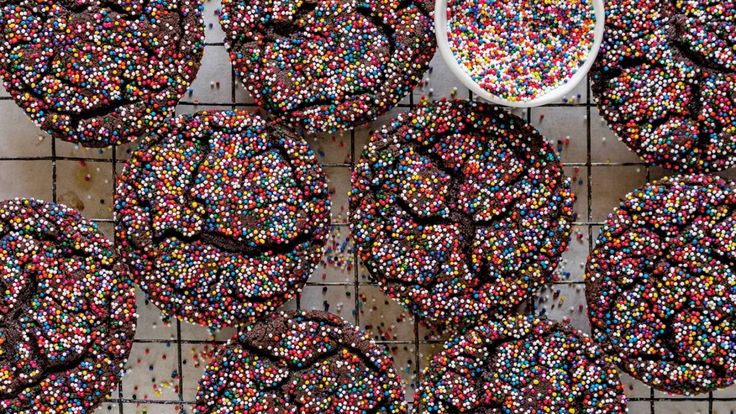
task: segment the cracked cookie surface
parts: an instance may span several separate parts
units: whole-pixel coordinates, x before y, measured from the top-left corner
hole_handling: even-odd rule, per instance
[[[136,280],[152,302],[167,314],[206,326],[232,326],[250,322],[263,314],[279,307],[299,291],[321,258],[329,228],[330,202],[326,181],[316,156],[304,139],[255,115],[242,111],[228,111],[179,116],[172,120],[156,134],[146,137],[131,158],[119,180],[115,208],[118,245]]]
[[[369,335],[335,315],[319,311],[295,311],[286,313],[275,313],[244,329],[218,352],[199,383],[194,412],[200,414],[358,414],[366,413],[394,414],[407,413],[403,386],[393,366],[393,362],[385,350],[371,341]]]
[[[204,45],[204,29],[200,1],[193,0],[0,0],[0,74],[10,95],[41,128],[57,138],[90,147],[102,147],[130,142],[144,133],[157,127],[172,114],[177,103],[195,77],[199,67]]]
[[[732,1],[680,0],[607,0],[606,5],[606,32],[599,56],[591,72],[592,90],[602,114],[616,134],[645,161],[667,168],[687,172],[721,171],[736,165],[736,41],[736,3]]]
[[[734,326],[736,285],[736,188],[733,183],[716,176],[694,175],[665,178],[633,191],[607,219],[586,267],[586,294],[593,337],[615,358],[615,362],[629,374],[656,388],[673,393],[700,393],[731,385],[736,377],[736,330]]]
[[[118,262],[112,245],[99,231],[96,225],[84,219],[75,211],[63,206],[30,199],[17,199],[0,202],[0,285],[3,293],[0,297],[0,411],[6,414],[67,413],[91,413],[117,386],[132,346],[136,319],[134,289],[126,268]]]
[[[473,414],[548,413],[626,414],[626,397],[616,369],[605,360],[605,356],[588,336],[566,325],[551,321],[535,319],[532,315],[514,315],[500,321],[487,320],[448,341],[441,352],[435,356],[426,370],[414,400],[419,412],[424,414],[463,413]]]
[[[258,104],[277,117],[308,132],[332,132],[369,122],[389,110],[420,81],[435,51],[432,12],[434,3],[429,0],[224,0],[220,18],[233,66]]]
[[[433,322],[454,323],[490,312],[507,312],[513,310],[535,289],[553,279],[553,271],[568,243],[573,215],[574,197],[556,154],[540,134],[521,119],[496,107],[476,102],[443,100],[419,107],[399,117],[373,134],[353,172],[350,206],[351,230],[362,261],[387,294],[397,299],[417,315]]]

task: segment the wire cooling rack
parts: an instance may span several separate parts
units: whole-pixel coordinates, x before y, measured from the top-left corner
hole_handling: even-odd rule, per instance
[[[333,194],[332,231],[325,258],[297,299],[284,308],[324,309],[337,314],[365,329],[390,352],[405,385],[407,399],[412,400],[419,373],[425,368],[432,355],[441,349],[445,336],[417,322],[395,302],[387,298],[371,283],[350,242],[347,221],[347,196],[350,186],[350,172],[372,130],[377,128],[400,112],[409,110],[422,99],[449,97],[472,99],[472,94],[455,81],[437,55],[422,83],[393,110],[372,124],[339,134],[308,137],[321,160]],[[560,281],[538,292],[531,306],[537,314],[568,322],[589,333],[582,280],[584,261],[592,248],[600,226],[608,213],[626,193],[647,181],[666,175],[666,171],[646,166],[622,144],[604,124],[590,98],[589,85],[580,85],[565,99],[541,108],[511,111],[535,125],[557,148],[578,198],[575,207],[577,214],[569,250],[565,255],[558,271]],[[31,123],[0,86],[0,198],[33,197],[60,202],[81,210],[84,215],[96,222],[109,237],[113,238],[112,203],[115,181],[134,144],[101,150],[81,148],[49,137]],[[198,381],[213,351],[235,332],[231,329],[215,332],[179,321],[162,319],[160,312],[138,291],[138,327],[126,375],[119,387],[99,409],[97,413],[140,414],[190,413]],[[178,113],[239,108],[258,110],[230,68],[218,22],[219,0],[209,0],[204,3],[207,41],[203,62],[198,77],[177,108]],[[697,413],[733,414],[736,410],[736,387],[700,395],[680,397],[658,392],[623,374],[632,414]]]

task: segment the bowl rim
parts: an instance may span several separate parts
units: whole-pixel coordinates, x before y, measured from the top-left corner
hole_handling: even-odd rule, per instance
[[[560,99],[570,92],[584,79],[591,68],[598,54],[603,38],[605,23],[605,12],[603,0],[592,0],[596,21],[594,29],[594,41],[588,53],[586,60],[569,80],[556,88],[532,100],[520,101],[511,101],[490,93],[475,82],[455,58],[449,46],[447,24],[447,0],[436,0],[434,16],[437,45],[443,60],[449,68],[451,73],[476,95],[494,104],[511,107],[522,108],[537,107]]]

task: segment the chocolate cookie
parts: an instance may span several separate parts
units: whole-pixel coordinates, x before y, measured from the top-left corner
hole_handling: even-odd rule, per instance
[[[736,302],[736,185],[716,176],[694,175],[666,178],[633,191],[608,218],[589,260],[586,271],[586,294],[593,337],[615,357],[615,362],[629,374],[656,388],[673,393],[699,393],[731,385],[736,377]]]
[[[646,162],[672,169],[693,172],[722,170],[736,165],[736,50],[733,46],[736,41],[736,7],[733,2],[725,1],[708,2],[696,0],[661,1],[657,0],[606,0],[606,31],[598,59],[591,72],[592,90],[603,115],[617,135]]]
[[[363,263],[389,296],[396,298],[417,315],[435,322],[454,322],[491,312],[504,312],[514,309],[535,289],[553,279],[553,271],[569,240],[574,198],[557,156],[541,135],[523,120],[496,107],[476,102],[443,100],[420,107],[399,117],[374,133],[354,171],[350,219],[354,239]]]
[[[335,315],[319,311],[297,311],[286,313],[275,313],[244,329],[218,352],[199,383],[194,413],[201,414],[219,413],[238,414],[317,414],[362,413],[391,414],[407,412],[402,384],[394,369],[392,360],[386,351],[371,341],[369,335]]]
[[[369,0],[358,2],[342,0],[224,0],[220,18],[233,66],[258,104],[276,116],[295,126],[303,127],[308,132],[324,131],[331,132],[365,123],[388,111],[419,82],[435,52],[432,14],[434,1],[428,0]]]
[[[418,413],[426,414],[459,413],[477,414],[486,413],[577,413],[601,414],[626,413],[626,397],[616,369],[608,363],[601,351],[588,336],[568,326],[546,320],[538,320],[532,316],[516,315],[500,321],[486,321],[468,330],[445,343],[443,351],[435,356],[425,372],[414,400]]]
[[[43,414],[91,413],[117,386],[132,346],[136,319],[134,290],[126,268],[118,263],[112,244],[99,231],[96,225],[82,218],[79,213],[64,206],[27,199],[0,201],[0,286],[3,293],[0,299],[0,411],[5,414]]]
[[[315,155],[303,139],[250,113],[227,111],[182,116],[174,119],[157,133],[147,137],[133,154],[120,178],[115,207],[118,244],[137,281],[152,301],[166,313],[203,325],[222,326],[246,323],[280,306],[296,294],[306,281],[320,259],[329,229],[329,196],[326,181]]]
[[[132,141],[145,132],[157,128],[162,121],[173,114],[175,105],[195,78],[203,51],[204,33],[201,2],[194,0],[151,1],[144,0],[1,0],[0,5],[0,74],[4,79],[6,88],[15,100],[39,126],[57,138],[90,147],[102,147]]]

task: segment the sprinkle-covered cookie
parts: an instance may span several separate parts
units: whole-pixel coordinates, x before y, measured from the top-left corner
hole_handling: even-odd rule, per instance
[[[626,397],[616,369],[609,364],[601,351],[588,336],[568,326],[546,320],[539,320],[530,315],[515,315],[500,321],[485,321],[445,343],[443,351],[435,356],[425,372],[414,400],[418,413],[427,414],[480,413],[576,413],[603,414],[626,413]]]
[[[228,111],[179,116],[155,134],[148,136],[132,156],[120,178],[115,204],[117,241],[123,256],[130,265],[136,279],[153,303],[167,313],[201,325],[222,326],[246,323],[280,306],[297,293],[319,261],[329,232],[329,197],[326,181],[316,157],[305,140],[250,113]]]
[[[553,279],[553,271],[569,240],[574,198],[557,156],[541,135],[523,120],[496,107],[476,102],[443,100],[419,107],[399,117],[373,134],[353,172],[350,221],[355,242],[362,261],[387,294],[399,300],[417,315],[435,322],[449,323],[491,312],[504,312],[514,309],[535,289]]]
[[[733,1],[669,0],[606,0],[606,31],[599,57],[591,73],[592,90],[603,115],[617,135],[645,161],[667,168],[693,172],[722,170],[736,165],[736,48],[736,5]]]
[[[102,147],[132,141],[147,131],[156,129],[163,120],[172,115],[176,104],[196,75],[203,52],[204,33],[201,2],[194,0],[117,0],[111,1],[89,0],[1,0],[0,5],[0,74],[4,79],[6,88],[15,100],[40,127],[58,138],[90,147]]]
[[[615,362],[629,374],[656,388],[673,393],[699,393],[731,385],[736,377],[736,328],[734,324],[736,287],[736,184],[715,176],[695,175],[666,178],[633,191],[608,218],[588,262],[586,273],[586,294],[593,337],[616,358]]]
[[[220,18],[233,66],[258,104],[273,114],[296,127],[302,127],[309,132],[331,132],[365,123],[388,111],[419,82],[435,51],[432,11],[434,2],[429,0],[224,0]]]
[[[324,414],[355,413],[397,414],[407,412],[403,386],[393,366],[393,361],[385,350],[371,341],[369,335],[335,315],[319,311],[297,311],[286,313],[275,313],[244,329],[220,350],[200,381],[194,409],[195,414]]]
[[[0,298],[0,412],[7,414],[43,414],[91,413],[117,386],[132,346],[136,319],[134,290],[126,268],[118,262],[112,245],[99,231],[96,225],[82,218],[79,213],[64,206],[27,199],[0,201],[0,284],[2,291]]]

